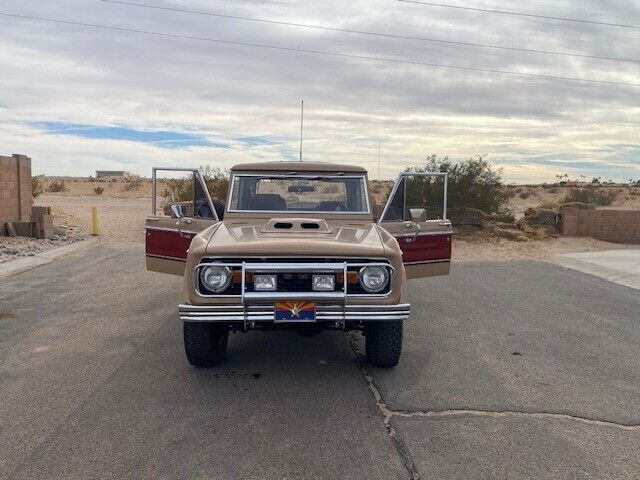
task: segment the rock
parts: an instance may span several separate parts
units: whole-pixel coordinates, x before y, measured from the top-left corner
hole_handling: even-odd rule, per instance
[[[572,202],[561,205],[561,208],[569,208],[588,209],[595,209],[594,205],[578,202]]]
[[[492,214],[488,214],[486,217],[487,220],[498,223],[506,223],[511,224],[515,222],[515,218],[513,214],[509,213],[504,213],[500,214],[498,213],[494,213]]]
[[[517,241],[523,241],[521,242],[528,241],[527,236],[523,233],[516,230],[511,230],[499,228],[495,228],[494,233],[497,237],[504,238],[508,240]]]
[[[447,217],[449,218],[453,225],[471,225],[481,227],[486,223],[486,214],[482,211],[477,209],[466,207],[452,207],[447,210]]]
[[[554,234],[558,232],[560,215],[556,211],[542,208],[530,208],[525,211],[525,216],[517,222],[518,227],[523,231],[527,231],[527,226],[534,227],[535,229],[542,227],[549,234]]]
[[[58,235],[53,235],[50,239],[50,240],[55,241],[56,241],[60,240],[60,236]]]
[[[512,230],[516,230],[519,228],[517,224],[512,222],[507,223],[505,222],[496,222],[494,225],[499,228]]]

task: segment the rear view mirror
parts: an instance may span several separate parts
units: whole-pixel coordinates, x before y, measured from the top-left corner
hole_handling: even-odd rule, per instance
[[[427,222],[426,221],[426,209],[422,208],[410,208],[410,213],[411,221],[415,223]]]
[[[170,206],[171,218],[178,218],[176,219],[182,218],[186,216],[186,209],[187,211],[186,205],[180,204],[173,204]]]

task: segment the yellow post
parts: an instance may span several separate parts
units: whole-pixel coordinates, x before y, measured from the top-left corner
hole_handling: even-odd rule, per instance
[[[92,209],[92,234],[93,236],[97,236],[99,235],[98,216],[98,211],[97,207],[93,206]]]

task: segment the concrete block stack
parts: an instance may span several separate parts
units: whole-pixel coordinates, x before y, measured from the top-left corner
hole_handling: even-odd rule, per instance
[[[40,239],[49,239],[54,235],[53,226],[53,218],[50,207],[36,206],[32,207],[31,220],[33,227],[33,236]]]
[[[9,222],[30,222],[31,211],[33,203],[32,192],[31,169],[31,159],[24,155],[15,154],[11,156],[0,156],[0,234],[6,234],[6,229],[5,224]]]

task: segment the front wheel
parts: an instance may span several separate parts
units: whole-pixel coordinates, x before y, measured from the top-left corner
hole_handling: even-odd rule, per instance
[[[213,325],[207,323],[185,322],[183,325],[184,343],[186,355],[190,364],[197,367],[209,367],[217,365],[224,357],[226,353],[229,332],[226,326]]]
[[[365,341],[367,361],[373,365],[387,368],[397,366],[401,355],[403,334],[403,321],[372,321],[367,324],[365,330],[366,341]]]

